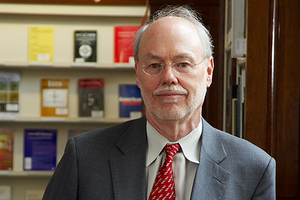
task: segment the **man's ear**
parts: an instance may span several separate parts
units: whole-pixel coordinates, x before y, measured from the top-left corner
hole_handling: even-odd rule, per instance
[[[214,67],[214,60],[212,56],[209,61],[208,63],[207,61],[207,88],[211,86],[210,85],[212,84],[213,73]]]

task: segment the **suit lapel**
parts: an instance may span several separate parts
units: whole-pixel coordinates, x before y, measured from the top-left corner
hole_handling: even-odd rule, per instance
[[[222,199],[225,191],[227,181],[230,175],[230,173],[218,164],[225,159],[227,155],[222,143],[222,142],[218,136],[217,130],[213,128],[203,119],[203,125],[202,142],[200,156],[200,163],[197,170],[194,182],[193,189],[191,197],[191,200],[201,200]]]
[[[117,145],[123,153],[122,155],[109,160],[110,162],[115,198],[116,200],[121,199],[129,199],[133,200],[135,199],[139,200],[141,199],[145,199],[146,195],[146,176],[145,165],[147,141],[146,140],[146,130],[145,126],[146,122],[145,118],[141,118],[133,123],[124,134],[122,138],[117,142]]]

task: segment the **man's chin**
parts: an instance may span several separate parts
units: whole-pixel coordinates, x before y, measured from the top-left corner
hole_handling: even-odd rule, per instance
[[[174,110],[170,109],[166,109],[168,108],[161,110],[155,115],[159,116],[157,117],[163,120],[173,121],[174,120],[179,120],[185,117],[186,115],[186,113],[181,111],[180,113],[180,111],[176,111],[176,113]]]

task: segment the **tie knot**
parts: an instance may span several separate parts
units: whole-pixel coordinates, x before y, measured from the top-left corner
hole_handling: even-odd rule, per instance
[[[172,159],[178,151],[180,149],[180,145],[178,144],[167,144],[165,147],[166,152],[166,156],[171,158]]]

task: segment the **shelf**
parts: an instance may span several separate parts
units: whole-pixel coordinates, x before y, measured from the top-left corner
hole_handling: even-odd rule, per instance
[[[0,171],[0,177],[51,177],[53,175],[53,171]]]
[[[45,15],[68,16],[89,16],[112,17],[144,17],[146,10],[146,6],[112,6],[78,5],[50,5],[50,4],[46,6],[42,4],[27,4],[5,3],[0,3],[0,14],[8,14],[21,15],[19,14],[28,15]]]
[[[0,115],[0,123],[3,122],[10,122],[37,123],[43,123],[41,122],[48,123],[96,123],[111,124],[115,124],[124,122],[130,120],[130,118],[102,118],[82,117],[75,118],[55,117],[26,117],[14,116],[10,116]]]
[[[120,63],[74,63],[76,62],[70,63],[43,63],[39,62],[35,63],[31,62],[10,62],[0,61],[0,67],[5,68],[14,68],[31,69],[33,68],[46,69],[50,68],[55,69],[94,69],[109,70],[130,69],[134,69],[134,64]]]

